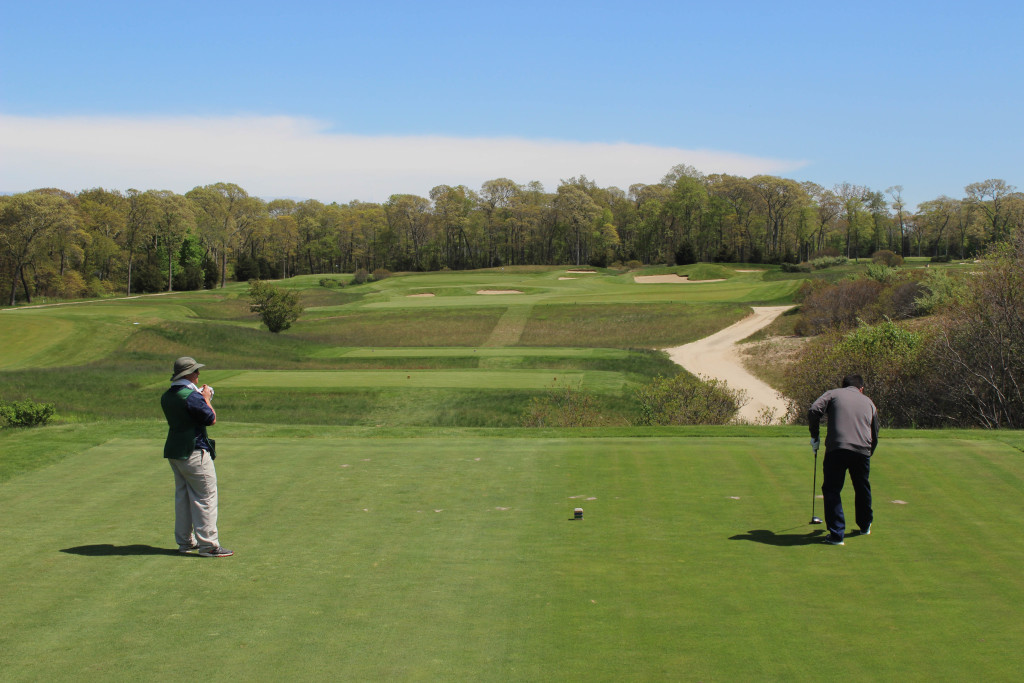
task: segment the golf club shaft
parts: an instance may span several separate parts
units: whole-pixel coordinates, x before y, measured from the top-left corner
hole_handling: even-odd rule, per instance
[[[812,522],[815,518],[815,504],[816,484],[817,464],[817,460],[818,452],[815,448],[814,453],[814,468],[813,472],[812,485],[812,517],[811,515]]]

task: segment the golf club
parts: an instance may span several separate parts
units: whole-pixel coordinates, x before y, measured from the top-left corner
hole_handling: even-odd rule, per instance
[[[814,514],[815,510],[816,483],[817,465],[817,448],[814,451],[814,468],[812,490],[812,516],[809,524],[823,524],[822,520]]]

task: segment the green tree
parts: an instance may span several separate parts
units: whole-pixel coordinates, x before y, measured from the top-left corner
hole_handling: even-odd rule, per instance
[[[15,305],[17,288],[20,281],[24,289],[26,300],[31,302],[31,292],[25,277],[24,269],[31,259],[34,249],[54,231],[74,228],[78,223],[78,217],[66,199],[57,195],[40,192],[30,192],[0,197],[0,249],[9,265],[11,274],[11,283],[9,301],[11,306]]]
[[[266,213],[266,205],[257,198],[249,196],[247,192],[236,184],[222,182],[194,188],[185,195],[198,206],[196,219],[202,233],[212,244],[216,245],[220,263],[220,286],[225,287],[229,252],[234,250],[241,235],[248,231],[259,217]]]
[[[259,280],[253,280],[249,284],[250,311],[258,313],[262,321],[272,333],[278,333],[289,328],[302,314],[303,308],[296,293],[292,291],[285,291]]]
[[[602,213],[600,208],[587,193],[575,185],[562,184],[558,189],[554,204],[559,223],[566,227],[571,240],[569,245],[575,265],[581,265],[589,259],[589,255],[595,223]]]
[[[967,195],[967,200],[979,208],[984,216],[988,233],[988,238],[993,242],[998,242],[1007,238],[1011,231],[1011,198],[1017,188],[1000,179],[989,179],[982,182],[972,183],[964,188]]]
[[[166,190],[161,191],[151,190],[146,193],[152,197],[154,206],[154,232],[161,241],[166,252],[167,266],[167,292],[173,291],[174,275],[174,264],[180,255],[181,247],[190,228],[194,225],[193,206],[185,197]]]

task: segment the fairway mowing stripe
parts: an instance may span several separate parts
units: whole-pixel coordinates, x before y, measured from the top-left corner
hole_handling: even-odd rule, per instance
[[[401,347],[369,348],[330,347],[322,349],[309,355],[319,358],[442,358],[483,357],[538,357],[600,359],[625,359],[631,352],[624,349],[569,347],[516,347],[507,348],[493,347]]]
[[[609,375],[612,385],[617,379],[620,386],[624,381],[619,373],[584,372],[561,372],[549,370],[517,370],[489,371],[485,370],[443,371],[379,370],[381,371],[269,372],[242,372],[219,383],[218,387],[232,388],[293,389],[317,388],[322,389],[339,389],[392,388],[515,389],[540,390],[582,386],[585,376]]]

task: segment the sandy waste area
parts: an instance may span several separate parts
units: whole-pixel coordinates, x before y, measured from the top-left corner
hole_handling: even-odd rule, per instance
[[[748,401],[737,413],[737,422],[761,423],[767,414],[772,414],[772,424],[781,423],[785,418],[787,407],[784,397],[769,385],[753,375],[744,367],[738,342],[771,323],[791,306],[753,307],[753,314],[726,328],[708,337],[682,346],[666,349],[671,359],[693,374],[725,381],[730,388],[742,390],[746,393]]]

